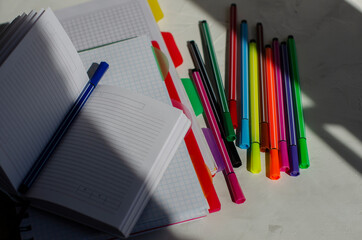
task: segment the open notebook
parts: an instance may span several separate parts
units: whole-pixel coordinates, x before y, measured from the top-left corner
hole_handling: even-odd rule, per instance
[[[151,199],[141,215],[132,232],[136,233],[188,220],[205,216],[208,212],[208,205],[204,197],[195,173],[185,145],[182,143],[164,174]],[[147,36],[143,36],[135,38],[80,52],[81,58],[85,66],[92,62],[102,58],[110,64],[110,68],[100,84],[115,85],[121,86],[133,92],[141,93],[152,97],[166,103],[171,104],[167,91],[162,80],[152,48],[150,40]],[[30,209],[28,218],[23,221],[23,226],[31,225],[31,231],[23,232],[24,239],[31,236],[35,239],[49,238],[56,239],[107,239],[109,236],[58,217],[47,214],[35,209]]]
[[[170,64],[169,73],[171,77],[182,104],[186,106],[189,110],[192,108],[181,81],[174,66],[166,44],[150,9],[148,2],[154,2],[157,0],[95,0],[60,10],[55,13],[78,51],[80,51],[126,39],[144,35],[148,36],[152,41],[156,41],[159,45],[161,50],[165,55]],[[195,115],[191,112],[192,129],[205,162],[211,171],[215,171],[215,165],[211,151],[199,126]]]
[[[1,111],[0,138],[0,161],[2,190],[29,199],[32,205],[118,236],[128,236],[157,186],[190,126],[190,122],[181,111],[159,101],[118,87],[103,85],[96,88],[57,146],[52,155],[27,193],[19,194],[17,190],[25,176],[73,104],[88,81],[88,77],[78,54],[64,30],[51,10],[48,9],[39,13],[34,21],[30,21],[36,15],[30,14],[20,18],[21,23],[13,22],[2,37],[0,49],[1,55],[5,59],[0,67],[0,107]],[[6,33],[14,33],[19,42],[9,51],[4,51],[5,46],[11,46],[12,35]]]
[[[173,40],[171,35],[166,33],[161,33],[148,3],[155,4],[157,0],[96,0],[60,10],[56,14],[78,51],[88,49],[139,36],[146,35],[152,40],[154,47],[158,44],[160,49],[164,54],[169,64],[168,72],[164,82],[168,90],[173,106],[185,109],[191,120],[191,131],[185,138],[185,143],[194,166],[203,191],[210,206],[211,212],[220,210],[220,203],[212,182],[212,178],[210,172],[215,172],[216,166],[212,154],[199,125],[183,86],[175,67],[182,63],[182,58],[178,53],[177,47]]]

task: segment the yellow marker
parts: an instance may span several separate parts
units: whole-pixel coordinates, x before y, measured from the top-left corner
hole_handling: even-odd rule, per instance
[[[249,170],[253,173],[259,173],[261,170],[260,150],[259,119],[259,88],[258,59],[257,46],[255,40],[251,40],[249,44],[249,70],[250,92],[250,108],[251,116],[250,114],[251,136],[251,149],[250,166]]]

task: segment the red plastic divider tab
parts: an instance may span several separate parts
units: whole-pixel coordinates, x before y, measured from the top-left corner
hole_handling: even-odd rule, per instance
[[[208,168],[205,163],[199,147],[192,129],[187,133],[184,139],[191,159],[205,197],[208,202],[210,208],[209,211],[210,213],[218,211],[221,209],[221,205],[213,184],[211,174]],[[177,91],[170,74],[168,73],[165,79],[165,84],[172,102],[181,102]],[[155,41],[151,41],[154,48],[160,49],[159,44]],[[181,64],[182,62],[182,58],[177,48],[178,53],[180,56],[177,61],[181,58]],[[169,48],[169,50],[172,59],[172,54]]]
[[[163,38],[170,54],[170,56],[176,68],[182,64],[183,63],[183,59],[181,54],[171,33],[167,32],[161,32]]]

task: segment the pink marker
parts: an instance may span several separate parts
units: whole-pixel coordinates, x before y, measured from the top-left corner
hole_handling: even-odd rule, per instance
[[[192,70],[192,77],[197,89],[200,98],[204,109],[208,124],[213,133],[218,147],[223,159],[225,167],[223,171],[224,176],[232,199],[234,203],[240,204],[246,201],[243,193],[232,166],[231,161],[228,154],[217,123],[212,109],[203,84],[199,72],[196,70]]]
[[[288,151],[286,135],[285,118],[284,99],[283,95],[284,91],[283,87],[281,71],[280,56],[280,51],[278,39],[274,37],[272,44],[273,48],[274,64],[276,84],[277,105],[278,119],[278,127],[279,133],[278,131],[279,145],[279,153],[280,171],[286,172],[290,169],[289,162]]]

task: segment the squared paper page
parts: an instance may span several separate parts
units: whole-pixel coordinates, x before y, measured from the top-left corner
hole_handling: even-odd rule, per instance
[[[94,62],[105,61],[109,64],[109,68],[99,84],[119,86],[152,98],[171,105],[171,103],[166,86],[162,78],[152,49],[151,40],[146,36],[142,36],[118,42],[104,46],[81,52],[79,54],[85,68]]]
[[[180,110],[141,95],[133,93],[128,90],[105,85],[101,85],[96,88],[64,136],[47,163],[46,169],[41,172],[34,184],[27,194],[29,198],[55,203],[121,230],[127,236],[124,226],[140,215],[143,208],[142,203],[145,198],[145,204],[156,187],[189,126],[189,122]],[[71,214],[66,217],[81,220],[76,216]],[[59,214],[66,214],[63,209]],[[83,224],[90,224],[86,220]],[[37,207],[42,207],[41,202]],[[137,215],[132,215],[134,210]]]
[[[152,197],[152,201],[148,204],[135,227],[134,232],[178,222],[193,218],[207,215],[208,211],[208,205],[204,197],[185,144],[182,143],[165,173],[158,187]],[[110,66],[106,74],[102,79],[99,84],[115,85],[153,98],[171,105],[167,90],[161,76],[153,53],[150,39],[146,36],[143,36],[115,43],[79,53],[85,66],[89,66],[92,62],[98,62],[104,59]],[[163,206],[161,212],[158,206]]]
[[[1,111],[0,118],[0,164],[15,189],[17,189],[23,179],[53,134],[87,82],[88,78],[81,61],[69,38],[51,10],[47,9],[34,25],[0,68],[0,107]]]
[[[152,40],[157,41],[160,46],[161,50],[166,56],[170,64],[169,72],[183,105],[192,111],[192,107],[181,81],[173,64],[164,41],[157,24],[146,0],[96,0],[61,10],[56,13],[60,21],[76,47],[79,51],[118,41],[143,35],[147,35]],[[214,159],[196,118],[193,112],[191,111],[192,129],[201,151],[204,160],[211,172],[215,172],[216,168]]]

